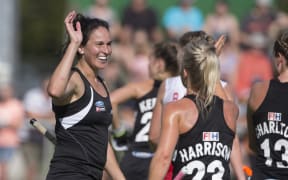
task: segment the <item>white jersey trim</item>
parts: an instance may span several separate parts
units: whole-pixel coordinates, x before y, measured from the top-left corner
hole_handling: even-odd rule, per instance
[[[168,104],[166,103],[170,102],[181,99],[186,95],[187,91],[187,90],[184,86],[181,79],[181,76],[174,76],[176,77],[171,77],[166,79],[165,82],[165,89],[163,98],[162,103],[164,104]],[[227,82],[220,80],[222,81],[220,81],[223,88],[224,88],[227,86]]]
[[[72,115],[66,117],[60,118],[59,119],[61,123],[61,125],[65,128],[63,129],[67,129],[73,126],[79,122],[87,115],[93,104],[93,91],[92,87],[90,87],[91,93],[91,98],[88,104],[83,109],[76,113]]]

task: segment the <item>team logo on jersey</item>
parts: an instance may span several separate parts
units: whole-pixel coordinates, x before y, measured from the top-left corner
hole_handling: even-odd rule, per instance
[[[272,112],[268,112],[268,120],[271,121],[281,121],[282,113]]]
[[[97,101],[96,103],[95,101],[96,111],[97,112],[102,112],[106,110],[105,107],[104,102],[102,101]]]
[[[202,141],[219,141],[219,132],[203,132],[202,135]]]

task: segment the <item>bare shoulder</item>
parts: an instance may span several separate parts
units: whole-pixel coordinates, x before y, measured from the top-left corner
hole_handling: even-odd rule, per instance
[[[68,83],[68,89],[71,89],[72,90],[70,95],[75,97],[70,98],[72,99],[73,102],[73,99],[76,100],[80,98],[84,93],[85,89],[84,83],[79,73],[78,73],[74,71],[71,72],[71,77]]]
[[[63,105],[68,104],[75,101],[81,97],[84,93],[85,87],[84,88],[84,83],[80,76],[77,72],[73,71],[71,71],[70,77],[67,84],[65,91],[61,97],[56,98],[52,98],[54,104],[59,105]]]
[[[167,103],[164,107],[164,118],[162,119],[166,119],[165,116],[167,117],[168,116],[173,119],[177,119],[179,122],[179,133],[181,134],[186,132],[191,129],[194,125],[198,117],[198,110],[194,102],[188,99],[188,98],[184,98],[179,100]]]
[[[267,93],[269,87],[270,81],[265,81],[261,82],[258,82],[254,84],[251,88],[250,95],[248,101],[248,105],[254,110],[255,110],[260,106],[264,99]]]
[[[139,98],[143,96],[153,88],[154,80],[150,79],[148,80],[147,80],[140,82],[136,82],[130,85],[133,86],[135,89],[137,94],[137,98]]]
[[[187,110],[187,103],[190,103],[184,99],[182,99],[180,100],[169,102],[168,103],[164,105],[164,113],[171,115],[181,115],[185,110],[186,108]]]
[[[171,111],[171,113],[175,113],[182,108],[179,107],[179,105],[184,104],[180,101],[182,100],[177,100],[179,101],[174,101],[166,103],[164,106],[164,110],[167,111]]]

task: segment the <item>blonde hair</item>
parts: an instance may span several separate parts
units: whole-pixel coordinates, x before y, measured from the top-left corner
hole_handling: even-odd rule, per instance
[[[212,44],[207,41],[202,39],[198,41],[192,41],[183,47],[183,50],[177,58],[182,58],[182,66],[181,75],[183,83],[187,88],[189,88],[196,93],[196,105],[202,110],[207,109],[208,105],[212,102],[217,82],[219,82],[220,78],[220,69],[217,55],[216,54],[215,48]],[[188,75],[186,80],[183,76],[184,68]]]

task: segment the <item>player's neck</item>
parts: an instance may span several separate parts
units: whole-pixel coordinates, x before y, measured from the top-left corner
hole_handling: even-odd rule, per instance
[[[279,81],[285,83],[283,82],[288,82],[288,70],[287,70],[283,72],[278,76]]]

